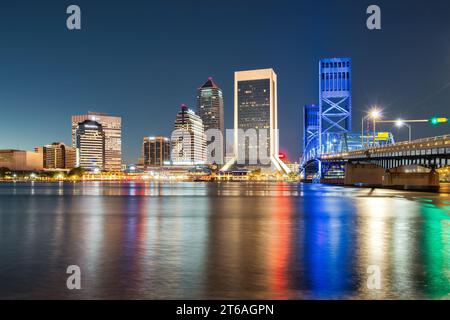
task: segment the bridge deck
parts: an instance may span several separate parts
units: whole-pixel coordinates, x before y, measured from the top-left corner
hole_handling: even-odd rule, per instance
[[[320,157],[321,160],[329,161],[336,160],[364,159],[371,158],[403,157],[431,156],[436,155],[450,155],[450,135],[444,135],[435,137],[427,138],[404,142],[400,142],[389,145],[356,150],[347,152],[332,154],[325,154]]]

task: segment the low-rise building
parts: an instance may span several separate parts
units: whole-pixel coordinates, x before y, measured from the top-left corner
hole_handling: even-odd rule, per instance
[[[43,154],[43,165],[44,169],[72,169],[76,167],[77,163],[77,149],[73,147],[68,146],[61,142],[56,142],[51,144],[40,147],[35,148],[35,151]]]
[[[6,150],[0,150],[0,167],[7,168],[13,171],[32,171],[43,170],[43,154],[38,152],[26,151],[20,150],[8,149]]]
[[[171,144],[170,139],[166,137],[157,136],[155,137],[144,137],[143,141],[142,150],[142,163],[144,167],[153,166],[157,166],[170,165],[171,157]]]

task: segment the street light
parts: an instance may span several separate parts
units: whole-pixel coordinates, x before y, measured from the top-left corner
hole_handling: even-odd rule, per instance
[[[370,116],[374,119],[376,119],[380,117],[381,116],[381,112],[377,109],[372,109],[371,113],[370,111]]]
[[[376,107],[373,107],[366,115],[362,117],[361,126],[361,142],[363,149],[364,147],[365,140],[364,133],[364,120],[367,119],[372,118],[373,122],[373,145],[375,145],[376,135],[376,123],[377,119],[381,118],[382,114],[380,109]],[[370,127],[369,129],[369,134],[370,132]]]
[[[404,121],[400,119],[399,118],[396,122],[396,126],[400,128],[400,127],[405,126],[409,127],[408,128],[409,134],[409,140],[407,141],[411,142],[411,125],[408,124]]]
[[[381,112],[379,109],[375,108],[373,108],[370,113],[370,117],[372,118],[373,122],[373,146],[375,146],[376,138],[376,120],[380,118],[381,116]]]

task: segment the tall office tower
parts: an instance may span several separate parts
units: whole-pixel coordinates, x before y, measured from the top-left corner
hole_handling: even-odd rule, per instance
[[[142,161],[144,167],[149,166],[158,166],[169,165],[170,163],[171,150],[170,139],[166,137],[156,136],[158,137],[144,137],[143,141],[142,152]]]
[[[342,135],[351,131],[352,98],[351,77],[351,58],[329,58],[320,60],[319,65],[319,115],[320,119],[319,126],[319,144],[321,153],[327,153],[338,152],[338,146]]]
[[[213,80],[210,76],[207,81],[198,89],[197,100],[197,113],[203,121],[204,130],[206,131],[209,129],[216,129],[220,131],[222,135],[222,149],[224,146],[225,139],[224,118],[224,107],[223,96],[222,91]],[[223,148],[222,154],[225,154],[225,150]]]
[[[102,125],[105,136],[105,171],[121,171],[122,160],[121,151],[121,117],[107,115],[102,113],[88,112],[88,115],[82,115],[72,116],[72,142],[75,147],[76,139],[75,135],[77,126],[80,122],[87,120],[95,121]]]
[[[307,161],[314,158],[318,155],[319,147],[319,123],[320,119],[319,114],[319,106],[314,104],[310,105],[305,105],[303,112],[303,161]]]
[[[74,141],[79,152],[79,166],[89,171],[101,171],[105,170],[105,148],[106,142],[105,133],[101,124],[92,120],[86,120],[79,123],[75,131],[76,140]]]
[[[204,164],[206,160],[206,136],[205,138],[203,123],[200,117],[193,111],[183,104],[177,115],[174,126],[174,130],[184,130],[189,136],[189,141],[183,141],[183,135],[172,134],[172,163],[175,165],[185,165]]]
[[[253,166],[256,160],[256,166],[261,167],[266,167],[273,164],[278,171],[290,172],[289,168],[278,158],[279,150],[277,115],[277,76],[273,69],[261,69],[259,70],[243,71],[235,72],[234,97],[234,154],[235,158],[226,164],[223,170],[228,170],[233,161],[241,165]],[[257,143],[249,141],[245,136],[241,136],[240,130],[246,131],[253,128],[259,137]],[[268,163],[262,163],[261,155],[269,159]],[[249,159],[251,154],[258,154],[258,159]],[[262,142],[261,138],[265,132],[267,140]],[[264,151],[259,149],[264,147]]]
[[[207,81],[198,89],[197,102],[197,113],[203,121],[204,129],[205,131],[209,129],[217,129],[224,133],[224,107],[222,90],[218,86],[214,81],[212,77],[209,77]]]
[[[77,149],[73,147],[68,146],[61,142],[54,142],[54,143],[40,147],[35,148],[35,151],[43,154],[43,165],[44,169],[71,169],[76,167],[77,161]]]

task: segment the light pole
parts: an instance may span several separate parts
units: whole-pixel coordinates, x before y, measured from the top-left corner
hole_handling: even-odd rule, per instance
[[[401,128],[400,127],[404,126],[408,127],[409,135],[409,142],[411,142],[412,138],[412,128],[411,123],[427,123],[431,122],[432,124],[432,120],[426,119],[412,119],[414,120],[409,119],[409,120],[398,119],[396,120],[382,120],[377,122],[382,123],[394,123],[397,127]]]
[[[370,117],[372,118],[373,122],[373,146],[375,146],[376,138],[376,122],[379,117],[380,119],[381,113],[378,109],[374,108],[370,113]]]
[[[364,116],[362,117],[361,128],[361,145],[364,150],[364,144],[365,140],[364,139],[364,119],[368,116]]]
[[[411,132],[412,130],[411,125],[410,125],[404,121],[399,119],[399,120],[396,121],[396,126],[400,128],[400,127],[405,126],[409,127],[408,128],[409,133],[409,137],[408,141],[411,142],[411,135],[412,137]]]
[[[375,145],[376,139],[376,119],[375,117],[371,117],[373,118],[373,142],[372,147],[376,146]]]
[[[373,144],[375,144],[376,136],[376,132],[375,134],[376,128],[376,120],[381,116],[381,112],[376,108],[373,108],[369,113],[361,118],[361,144],[363,149],[364,147],[365,142],[364,127],[364,120],[367,119],[372,118],[373,122]],[[369,141],[370,138],[368,137],[367,141]],[[369,129],[369,134],[370,132],[370,127]]]
[[[430,119],[412,119],[404,120],[400,119],[394,120],[380,120],[376,122],[383,123],[392,123],[396,124],[397,127],[407,126],[409,131],[409,142],[411,142],[412,138],[412,128],[411,124],[414,123],[414,124],[419,123],[431,123],[432,125],[436,125],[448,122],[448,118],[442,117],[434,117]]]

